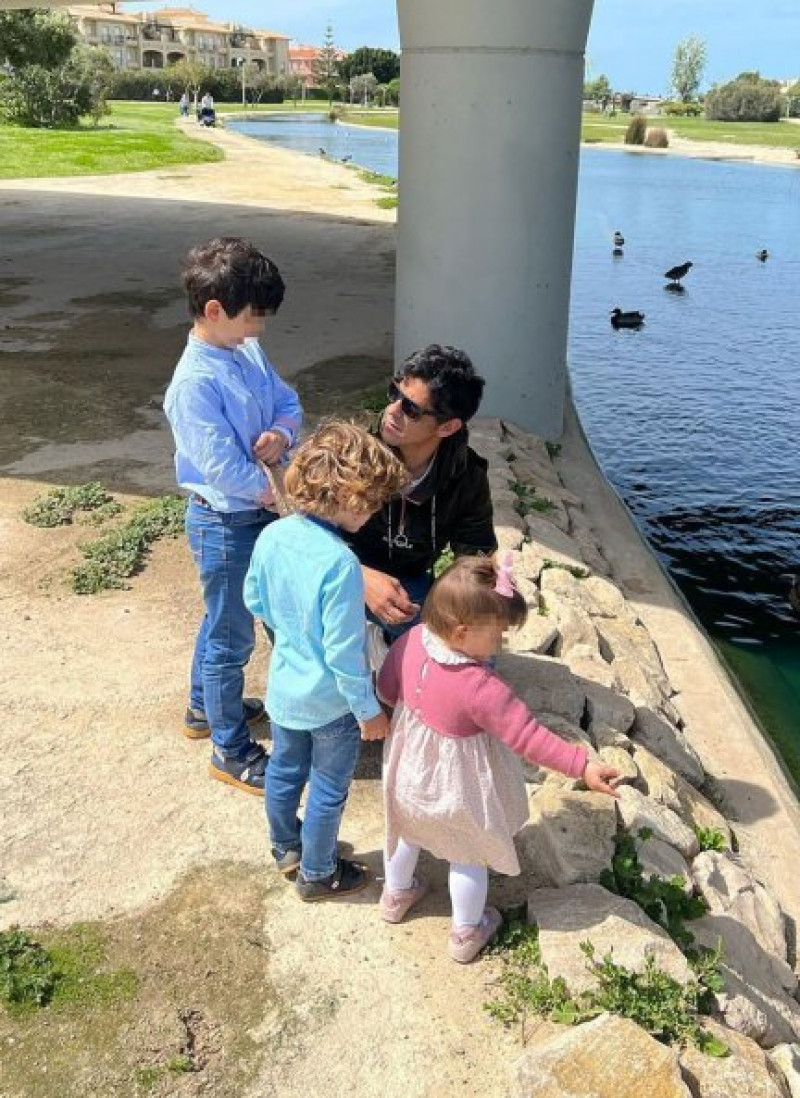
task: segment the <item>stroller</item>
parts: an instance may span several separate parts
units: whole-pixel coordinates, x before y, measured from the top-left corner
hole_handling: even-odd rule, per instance
[[[199,108],[197,112],[197,119],[199,123],[207,127],[215,127],[216,123],[216,114],[215,109],[207,107],[203,108]]]

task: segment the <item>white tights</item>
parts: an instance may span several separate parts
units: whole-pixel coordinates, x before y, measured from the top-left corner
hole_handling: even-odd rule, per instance
[[[488,892],[488,869],[484,866],[451,863],[449,873],[449,889],[452,905],[454,926],[458,928],[481,925]],[[421,848],[408,843],[400,837],[394,854],[385,860],[385,874],[386,886],[389,891],[399,891],[413,887],[414,873]]]

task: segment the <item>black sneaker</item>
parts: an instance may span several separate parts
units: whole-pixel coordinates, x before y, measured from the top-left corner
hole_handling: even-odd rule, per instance
[[[208,738],[210,734],[210,728],[204,712],[188,707],[185,713],[183,728],[181,730],[186,737],[192,739],[201,739]],[[251,727],[260,723],[265,719],[266,715],[264,704],[256,698],[244,698],[243,703],[244,715],[246,723]]]
[[[295,886],[300,897],[305,902],[314,902],[332,900],[357,892],[365,888],[370,883],[370,875],[367,867],[339,857],[335,871],[329,876],[320,880],[309,881],[303,876],[302,871],[298,872]]]
[[[252,743],[244,757],[224,757],[218,754],[216,748],[213,750],[208,770],[209,775],[213,778],[258,796],[264,796],[265,775],[268,762],[268,755],[260,744]]]

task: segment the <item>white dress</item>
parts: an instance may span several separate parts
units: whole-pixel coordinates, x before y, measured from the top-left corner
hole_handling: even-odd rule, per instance
[[[400,838],[452,863],[487,866],[508,876],[521,873],[513,839],[530,815],[521,762],[500,740],[488,733],[457,737],[444,736],[427,726],[418,715],[400,700],[394,714],[391,733],[384,744],[384,781],[386,816],[386,852],[391,858]],[[477,662],[448,648],[425,628],[422,640],[429,658],[448,664]]]

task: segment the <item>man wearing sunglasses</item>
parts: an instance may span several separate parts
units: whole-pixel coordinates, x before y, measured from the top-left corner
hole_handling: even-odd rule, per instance
[[[392,500],[349,540],[362,565],[367,609],[391,639],[400,635],[418,620],[419,610],[432,582],[432,566],[448,545],[456,555],[493,553],[496,548],[486,462],[468,446],[467,422],[476,414],[483,394],[484,379],[477,374],[468,355],[454,348],[432,345],[410,356],[398,369],[388,388],[389,403],[382,416],[379,430],[382,439],[400,455],[412,478],[401,497]]]

